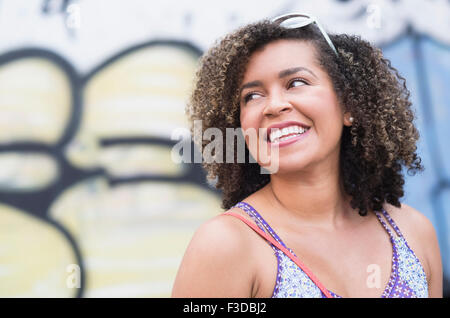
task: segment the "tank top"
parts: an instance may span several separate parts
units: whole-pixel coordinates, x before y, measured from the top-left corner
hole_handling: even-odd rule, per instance
[[[395,223],[386,211],[382,209],[381,213],[377,211],[375,213],[380,222],[389,235],[392,246],[392,264],[390,278],[381,295],[382,298],[424,298],[428,297],[428,286],[426,276],[423,268],[420,262]],[[269,242],[277,258],[277,274],[275,286],[273,291],[272,298],[323,298],[327,296],[320,289],[301,268],[282,251],[273,244]],[[254,208],[249,204],[242,201],[233,206],[242,210],[253,220],[260,229],[271,236],[281,245],[295,255],[293,251],[287,247],[278,235]],[[397,235],[396,237],[381,216],[382,214],[392,227]],[[341,298],[342,297],[326,289],[333,298]]]

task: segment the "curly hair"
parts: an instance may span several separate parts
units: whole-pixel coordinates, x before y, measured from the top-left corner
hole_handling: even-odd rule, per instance
[[[419,134],[413,123],[414,117],[405,80],[383,55],[381,51],[359,37],[343,34],[329,34],[338,52],[338,56],[333,52],[316,27],[312,25],[297,29],[286,29],[267,20],[263,20],[243,27],[227,35],[215,44],[201,57],[195,80],[195,84],[186,109],[193,134],[193,121],[202,119],[202,132],[211,127],[220,128],[225,136],[225,128],[240,128],[240,113],[239,90],[251,54],[273,41],[283,39],[295,39],[312,43],[315,50],[315,56],[319,64],[329,75],[339,102],[346,112],[350,112],[354,120],[351,127],[344,126],[340,145],[339,172],[344,191],[352,198],[350,205],[363,217],[369,211],[379,211],[385,201],[400,208],[399,198],[404,195],[402,165],[408,168],[408,174],[424,170],[420,158],[416,153],[416,144]],[[203,162],[202,164],[207,173],[207,179],[216,181],[215,187],[222,191],[222,208],[228,209],[270,182],[270,175],[261,174],[259,163],[252,162],[238,163],[235,159],[234,163]],[[205,147],[208,141],[202,140],[200,147]],[[246,147],[246,158],[250,155]],[[223,151],[231,151],[224,146]]]

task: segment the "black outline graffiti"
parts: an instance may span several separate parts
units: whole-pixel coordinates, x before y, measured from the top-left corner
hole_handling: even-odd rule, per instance
[[[26,58],[41,58],[53,63],[65,73],[72,89],[71,104],[72,111],[64,132],[59,140],[52,145],[36,142],[23,141],[10,144],[0,144],[0,153],[10,152],[39,153],[45,154],[54,159],[58,166],[60,173],[59,178],[43,189],[31,192],[15,191],[0,191],[0,203],[17,208],[22,212],[38,218],[60,231],[67,240],[72,248],[81,271],[80,275],[81,284],[76,293],[75,297],[83,297],[87,277],[82,254],[76,241],[66,227],[48,217],[49,209],[55,200],[67,189],[75,184],[94,177],[102,177],[106,179],[111,187],[132,183],[155,181],[166,181],[178,183],[195,184],[216,194],[220,193],[206,182],[206,175],[200,164],[183,164],[185,173],[180,176],[150,175],[144,175],[127,178],[118,178],[110,176],[104,168],[96,168],[88,170],[79,169],[71,165],[65,157],[64,148],[75,136],[79,128],[82,116],[83,106],[83,91],[85,86],[93,76],[104,68],[119,59],[139,49],[154,46],[171,46],[189,51],[197,58],[203,53],[189,42],[171,40],[169,41],[155,40],[127,48],[103,62],[85,76],[80,76],[75,70],[70,63],[60,56],[47,50],[36,48],[28,48],[10,51],[0,56],[0,67],[4,64]],[[133,138],[111,138],[100,140],[100,145],[104,147],[110,147],[123,144],[130,145],[134,144],[159,145],[171,147],[176,143],[172,140],[161,138],[150,138],[137,136]]]

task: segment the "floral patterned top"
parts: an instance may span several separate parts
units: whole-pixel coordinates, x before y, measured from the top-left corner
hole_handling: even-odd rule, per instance
[[[411,249],[397,226],[386,211],[382,208],[382,213],[376,212],[376,216],[389,234],[393,252],[392,259],[392,268],[390,278],[381,296],[383,298],[424,298],[428,297],[428,286],[426,276],[423,268],[419,260]],[[304,272],[300,267],[293,262],[290,258],[274,245],[270,243],[276,255],[278,264],[277,273],[277,278],[272,297],[277,298],[322,298],[326,296]],[[275,240],[295,255],[293,251],[287,247],[265,220],[262,217],[250,204],[242,201],[234,206],[241,209],[252,218],[259,228],[263,231],[270,234]],[[396,237],[381,216],[383,215],[395,231],[397,235]],[[336,298],[341,298],[341,296],[329,291],[332,296]]]

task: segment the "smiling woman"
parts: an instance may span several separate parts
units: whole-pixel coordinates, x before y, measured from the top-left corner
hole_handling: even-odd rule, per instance
[[[222,206],[227,212],[208,221],[198,229],[186,252],[173,289],[173,296],[178,297],[442,297],[442,268],[436,236],[432,225],[421,213],[399,201],[403,194],[402,165],[412,172],[423,170],[421,161],[416,152],[416,145],[419,135],[413,123],[414,118],[405,81],[383,56],[381,51],[360,38],[343,34],[328,36],[317,22],[287,27],[279,22],[266,20],[245,26],[227,36],[203,56],[187,112],[191,121],[202,120],[202,131],[212,127],[224,130],[229,127],[260,131],[258,147],[246,140],[246,155],[256,158],[256,162],[204,163],[209,179],[217,179],[216,187],[223,192]],[[267,149],[279,166],[274,174],[261,174],[259,155],[261,145]]]

